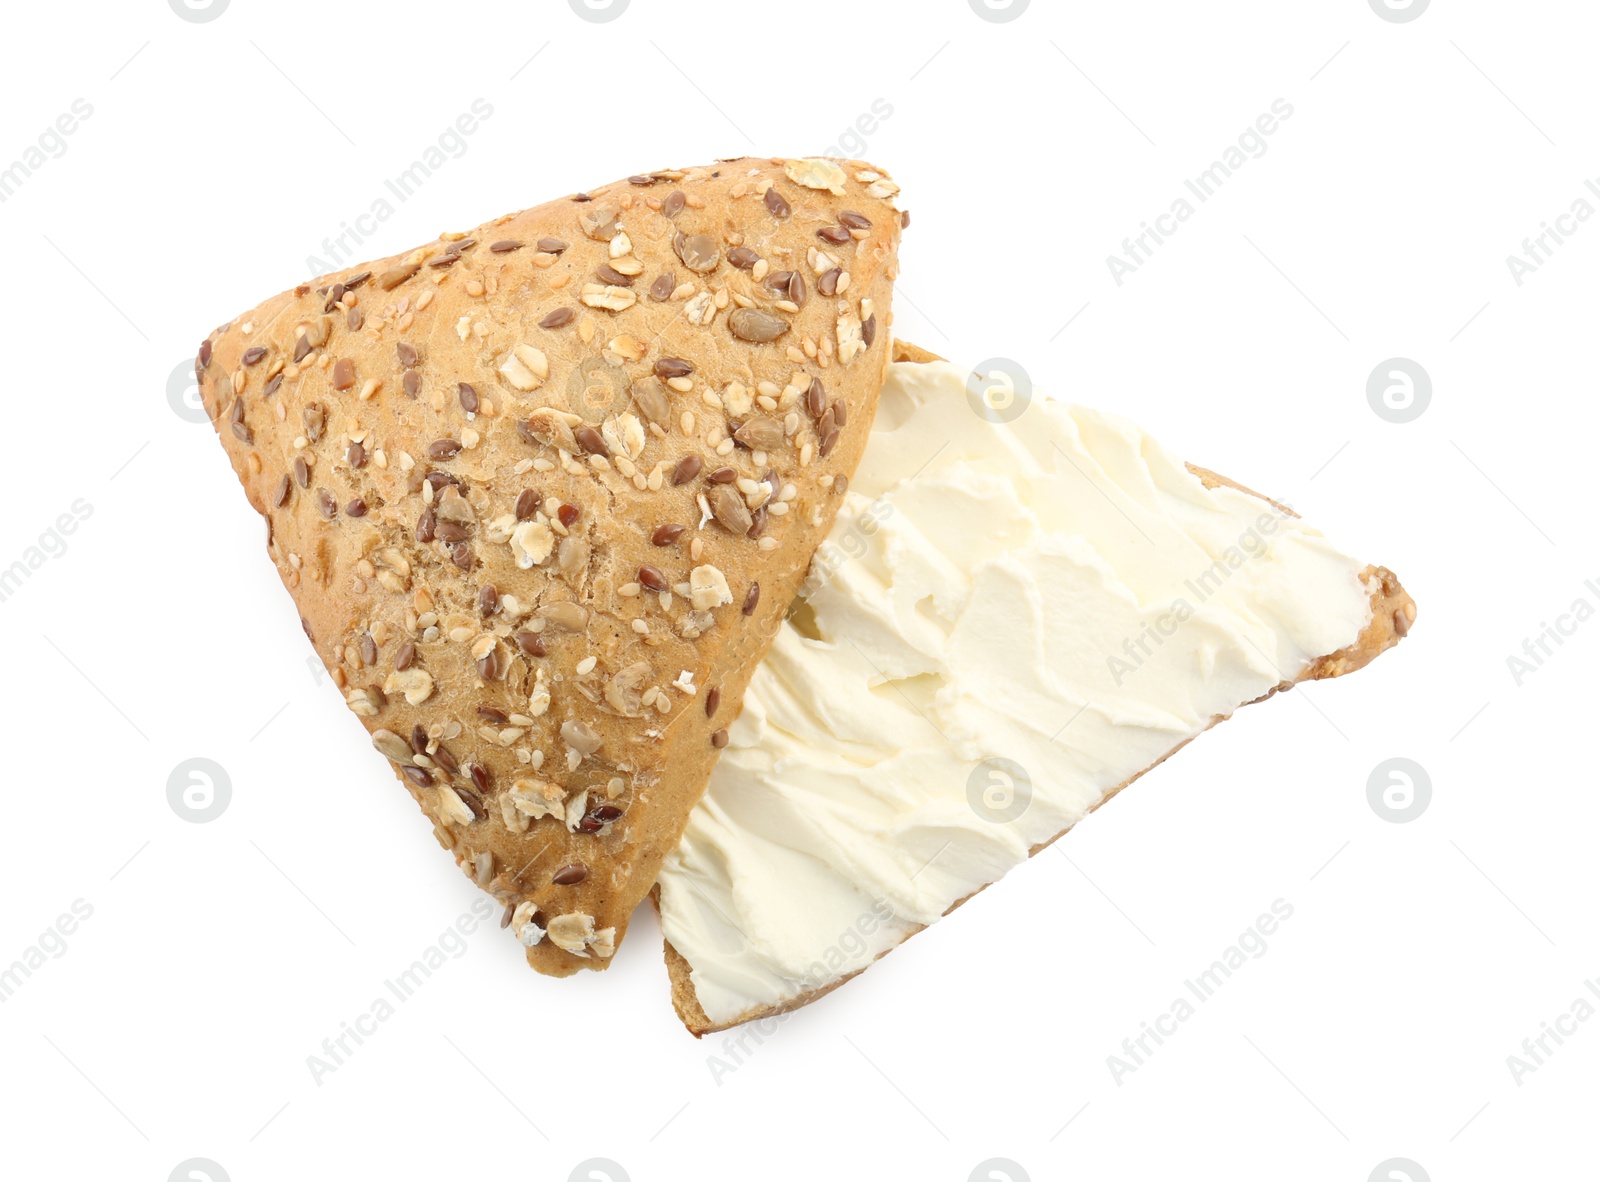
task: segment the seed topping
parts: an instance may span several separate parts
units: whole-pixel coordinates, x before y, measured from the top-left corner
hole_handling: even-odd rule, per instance
[[[741,340],[759,344],[770,343],[789,331],[790,324],[781,317],[760,309],[739,307],[730,312],[728,321],[731,334]]]

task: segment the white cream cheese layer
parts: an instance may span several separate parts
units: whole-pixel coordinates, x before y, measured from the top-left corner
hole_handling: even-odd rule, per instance
[[[1231,711],[1355,640],[1371,617],[1358,563],[1267,502],[1230,488],[1206,489],[1181,461],[1124,419],[1035,397],[1011,423],[982,418],[968,396],[964,369],[942,363],[892,365],[868,448],[806,591],[753,680],[707,792],[659,879],[663,932],[690,965],[698,1000],[712,1021],[727,1023],[858,970],[1084,816],[1104,795]]]

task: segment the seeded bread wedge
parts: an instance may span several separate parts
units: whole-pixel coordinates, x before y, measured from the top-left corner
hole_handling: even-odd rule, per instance
[[[1404,638],[1416,617],[1416,605],[1390,570],[1382,567],[1368,566],[1360,576],[1370,591],[1371,621],[1351,645],[1316,659],[1255,701],[1261,701],[1300,682],[1340,676],[1361,668]],[[730,1021],[718,1022],[708,1017],[697,996],[690,962],[667,940],[664,947],[673,1005],[684,1024],[696,1037],[797,1010],[831,992],[864,970],[848,973],[776,1005],[754,1008]],[[1207,487],[1227,486],[1273,504],[1280,512],[1293,516],[1292,510],[1220,475],[1191,464],[1187,468]],[[943,359],[906,342],[896,341],[894,361],[924,363]],[[1151,769],[1147,768],[1107,791],[1089,811],[1095,810]],[[1069,831],[1070,827],[1033,846],[1028,853],[1033,856]],[[1158,766],[1189,741],[1185,739],[1149,766]],[[952,904],[946,914],[974,896],[977,890]],[[1231,715],[1213,716],[1211,727]],[[909,934],[924,930],[918,925]],[[659,888],[654,896],[659,906]]]
[[[557,976],[605,966],[702,791],[751,672],[767,649],[863,449],[889,358],[891,289],[902,222],[891,179],[863,162],[749,158],[637,176],[524,211],[283,292],[211,333],[196,359],[201,395],[252,506],[268,520],[268,551],[337,687],[465,873],[501,901],[534,969]]]

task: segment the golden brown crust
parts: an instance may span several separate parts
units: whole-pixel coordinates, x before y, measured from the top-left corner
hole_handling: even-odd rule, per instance
[[[722,735],[804,572],[863,449],[889,357],[890,298],[901,224],[892,181],[865,163],[745,159],[639,176],[536,207],[280,294],[210,335],[196,360],[202,395],[252,506],[269,521],[269,552],[335,682],[466,873],[547,938],[527,950],[531,965],[550,974],[603,967],[705,787]]]
[[[893,343],[893,350],[892,361],[897,362],[911,362],[920,364],[945,360],[940,356],[909,342],[897,339]]]
[[[1351,646],[1316,659],[1296,676],[1246,705],[1263,700],[1304,681],[1341,676],[1362,667],[1404,638],[1416,616],[1415,602],[1388,568],[1368,566],[1361,574],[1371,596],[1372,618]],[[814,1002],[865,970],[866,966],[814,990],[807,991],[776,1006],[756,1008],[727,1023],[714,1023],[705,1013],[695,994],[689,963],[667,940],[663,942],[673,1005],[684,1024],[697,1038],[742,1024],[791,1012]],[[1286,507],[1227,478],[1191,464],[1187,467],[1209,488],[1227,486],[1269,502],[1284,512],[1293,513]],[[1093,812],[1191,741],[1192,737],[1174,747],[1154,763],[1111,789],[1088,811]],[[894,360],[924,363],[943,359],[906,342],[895,341]],[[1070,831],[1071,826],[1030,848],[1031,858]],[[986,888],[982,887],[951,905],[945,915]],[[1208,730],[1232,715],[1218,715],[1211,720]],[[898,947],[894,944],[878,957]],[[910,935],[925,929],[919,926]]]

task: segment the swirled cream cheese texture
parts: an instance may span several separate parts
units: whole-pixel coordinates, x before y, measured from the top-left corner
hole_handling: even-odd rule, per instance
[[[698,1000],[714,1023],[731,1022],[857,971],[1080,819],[1109,792],[1238,707],[1355,641],[1371,617],[1360,565],[1294,517],[1234,488],[1207,489],[1180,460],[1123,418],[1034,397],[1014,422],[988,421],[974,410],[960,367],[941,363],[892,366],[869,445],[828,541],[817,554],[805,597],[755,674],[710,785],[659,880],[664,935],[689,963]]]

